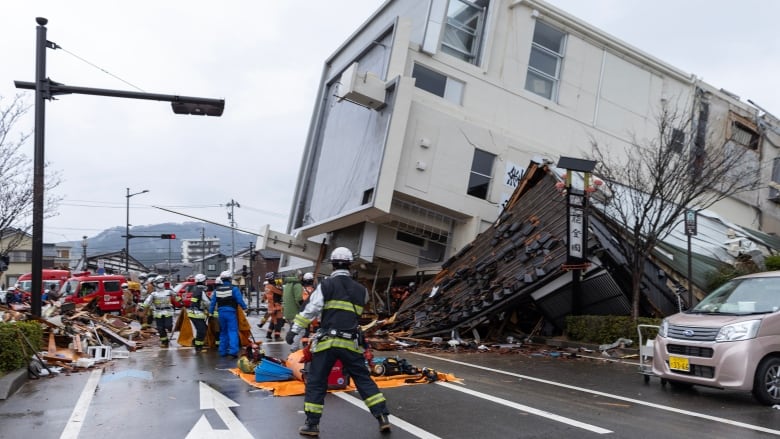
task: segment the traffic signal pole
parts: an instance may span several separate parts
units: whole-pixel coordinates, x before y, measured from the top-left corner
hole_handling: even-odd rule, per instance
[[[55,95],[72,93],[125,98],[164,101],[171,102],[172,109],[175,114],[221,116],[224,110],[225,99],[217,99],[136,92],[68,86],[53,81],[46,76],[46,48],[56,49],[60,46],[47,40],[47,18],[36,17],[36,55],[35,82],[15,81],[15,87],[22,89],[35,90],[35,124],[34,133],[32,239],[32,271],[31,314],[36,317],[41,317],[42,294],[43,245],[44,177],[45,100],[51,100]]]

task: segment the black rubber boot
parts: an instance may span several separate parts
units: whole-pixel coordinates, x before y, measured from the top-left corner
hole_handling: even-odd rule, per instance
[[[389,415],[385,414],[383,414],[376,416],[377,421],[378,420],[380,432],[384,433],[386,432],[390,432],[391,425],[389,419]]]
[[[319,435],[319,429],[318,424],[313,424],[307,423],[305,424],[299,428],[299,434],[307,436],[313,436],[315,437]]]

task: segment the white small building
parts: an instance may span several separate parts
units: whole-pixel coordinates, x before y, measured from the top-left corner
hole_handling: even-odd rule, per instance
[[[635,137],[653,136],[661,103],[680,103],[713,138],[755,151],[752,163],[765,188],[730,199],[713,209],[734,223],[774,233],[780,232],[779,190],[769,187],[769,181],[780,181],[780,172],[772,172],[780,144],[778,121],[742,100],[627,44],[541,0],[388,0],[325,61],[296,187],[288,233],[317,243],[348,247],[358,254],[359,266],[366,276],[411,276],[420,271],[437,271],[445,260],[463,248],[495,220],[531,159],[546,158],[555,162],[561,156],[585,157],[592,139],[621,151]],[[312,263],[285,257],[280,265],[282,271]],[[680,132],[680,141],[690,142],[696,133]]]
[[[199,261],[209,255],[219,253],[220,251],[220,239],[215,237],[209,238],[204,238],[198,239],[182,239],[181,245],[182,263],[192,263],[197,260]]]

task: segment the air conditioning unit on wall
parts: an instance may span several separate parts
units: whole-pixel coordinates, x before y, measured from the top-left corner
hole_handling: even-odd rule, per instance
[[[357,62],[351,65],[345,70],[341,76],[340,83],[336,95],[340,101],[344,100],[376,110],[380,109],[385,106],[386,87],[384,82],[374,74],[370,72],[358,72],[359,66]]]

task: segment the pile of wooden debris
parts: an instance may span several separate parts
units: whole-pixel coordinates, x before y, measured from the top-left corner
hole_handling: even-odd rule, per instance
[[[35,354],[42,368],[60,368],[66,372],[74,369],[91,367],[97,364],[117,358],[127,358],[131,352],[144,347],[155,346],[157,342],[157,331],[153,328],[145,328],[136,320],[128,317],[106,314],[97,314],[89,305],[55,304],[47,304],[42,310],[41,317],[32,316],[28,307],[23,304],[13,304],[8,306],[0,306],[0,320],[4,322],[23,321],[36,321],[42,324],[44,350]]]

